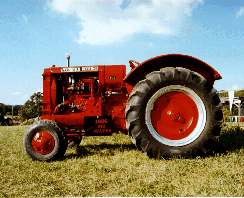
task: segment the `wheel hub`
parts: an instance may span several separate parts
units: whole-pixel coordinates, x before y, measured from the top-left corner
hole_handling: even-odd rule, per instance
[[[53,136],[49,133],[45,131],[41,131],[41,132],[36,133],[32,140],[32,145],[34,150],[38,153],[44,155],[51,153],[55,145],[55,142]]]
[[[186,87],[178,85],[174,85],[162,88],[155,93],[151,98],[148,103],[146,109],[146,123],[151,133],[156,139],[165,144],[172,146],[176,146],[188,144],[196,139],[200,134],[205,125],[206,116],[206,112],[205,107],[202,101],[198,95],[192,90]]]
[[[172,112],[170,111],[166,113],[169,115],[170,115],[172,120],[176,122],[180,122],[181,124],[185,124],[186,121],[184,117],[178,112]]]

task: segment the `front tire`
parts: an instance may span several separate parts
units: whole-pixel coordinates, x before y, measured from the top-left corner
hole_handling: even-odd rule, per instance
[[[63,157],[66,151],[67,147],[67,141],[66,137],[64,133],[58,126],[55,122],[46,120],[38,120],[29,128],[27,130],[24,137],[24,148],[27,155],[33,160],[46,161],[55,160],[60,158]]]
[[[197,73],[183,68],[164,68],[158,71],[153,72],[147,75],[145,80],[139,82],[134,88],[128,100],[126,110],[126,115],[127,129],[134,144],[141,150],[149,156],[159,159],[164,158],[168,158],[173,156],[180,157],[192,157],[193,153],[202,152],[206,153],[212,145],[217,140],[220,133],[220,126],[222,123],[222,114],[220,101],[215,89],[208,83],[204,77]]]

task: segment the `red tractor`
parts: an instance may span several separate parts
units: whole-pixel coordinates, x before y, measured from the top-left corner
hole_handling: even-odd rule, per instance
[[[60,67],[53,67],[44,69],[43,78],[43,107],[41,119],[37,120],[26,132],[24,139],[24,147],[28,156],[34,160],[53,160],[64,156],[68,146],[79,144],[83,136],[106,136],[118,131],[123,132],[131,137],[133,143],[144,153],[151,157],[159,159],[173,157],[190,157],[199,151],[205,153],[217,143],[223,118],[220,100],[213,86],[215,80],[221,79],[220,74],[206,63],[191,56],[176,54],[170,54],[152,58],[140,64],[134,61],[130,61],[131,70],[126,76],[126,65],[106,65],[84,66]]]

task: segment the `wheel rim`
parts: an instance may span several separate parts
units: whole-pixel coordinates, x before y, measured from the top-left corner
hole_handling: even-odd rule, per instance
[[[51,153],[53,150],[55,145],[55,141],[52,135],[49,133],[45,131],[41,131],[37,133],[36,133],[32,140],[32,146],[35,151],[40,154],[45,155]]]
[[[147,104],[146,109],[145,115],[146,119],[146,124],[151,134],[160,142],[167,145],[172,146],[181,146],[186,145],[192,142],[197,139],[203,130],[206,122],[206,111],[205,106],[203,102],[199,96],[191,89],[183,86],[177,85],[171,85],[160,89],[151,97]]]

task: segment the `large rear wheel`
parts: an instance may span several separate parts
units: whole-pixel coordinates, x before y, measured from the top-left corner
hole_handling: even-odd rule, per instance
[[[199,74],[183,68],[164,68],[158,71],[153,72],[147,75],[145,80],[139,82],[134,88],[127,102],[126,113],[127,129],[134,144],[141,150],[148,155],[155,158],[166,158],[174,156],[191,157],[193,153],[203,152],[206,153],[209,149],[213,147],[214,142],[217,142],[220,131],[220,126],[222,123],[222,117],[221,104],[219,98],[211,84],[207,82],[205,78]]]

